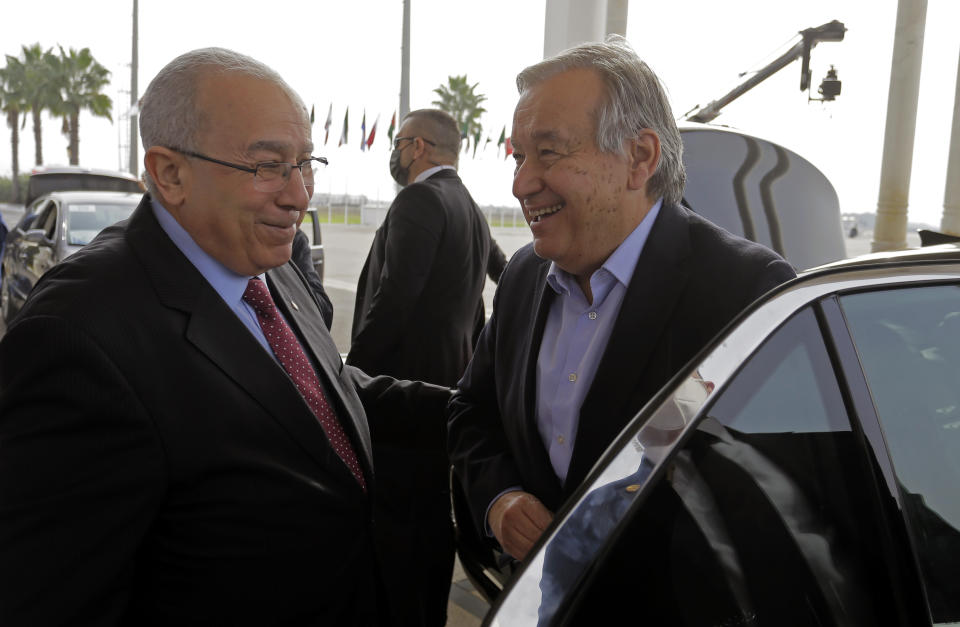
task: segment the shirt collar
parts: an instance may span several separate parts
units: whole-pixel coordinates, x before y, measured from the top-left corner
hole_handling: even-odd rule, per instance
[[[416,183],[425,180],[434,174],[442,170],[448,169],[453,170],[457,170],[453,165],[445,164],[443,165],[435,166],[423,171],[417,176],[413,182]]]
[[[201,248],[192,237],[177,221],[168,210],[157,201],[151,197],[151,207],[160,225],[177,247],[195,267],[226,303],[232,307],[241,301],[248,282],[251,277],[238,274],[229,269]],[[264,281],[265,275],[260,273],[259,278]]]
[[[630,282],[640,256],[656,219],[662,206],[662,196],[654,204],[641,222],[613,252],[591,278],[591,284],[599,272],[603,269],[626,287]],[[547,282],[556,293],[562,295],[569,294],[576,281],[575,277],[560,268],[552,261],[547,276]]]

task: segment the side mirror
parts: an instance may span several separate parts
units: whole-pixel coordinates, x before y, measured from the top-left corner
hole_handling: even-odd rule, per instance
[[[36,244],[40,244],[48,241],[45,231],[42,229],[32,229],[27,231],[24,235],[23,239],[27,242]]]

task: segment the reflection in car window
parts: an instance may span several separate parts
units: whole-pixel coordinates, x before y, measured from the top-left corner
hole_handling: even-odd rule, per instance
[[[104,228],[129,217],[136,205],[130,204],[80,203],[67,206],[68,229],[67,244],[82,246],[88,243]]]
[[[651,625],[879,625],[891,598],[877,554],[872,509],[865,499],[863,457],[859,454],[836,379],[813,312],[807,308],[793,317],[755,353],[717,399],[705,418],[671,460],[661,480],[632,513],[628,527],[593,570],[592,577],[567,608],[571,624],[605,624],[602,618],[632,613]],[[550,548],[546,548],[544,570],[549,570]]]
[[[960,499],[957,494],[960,483],[960,288],[952,285],[879,291],[845,296],[841,301],[880,419],[900,487],[902,500],[924,580],[932,617],[937,623],[960,621]]]
[[[57,215],[58,217],[57,204],[51,200],[41,214],[33,224],[32,228],[43,230],[45,236],[48,240],[52,240],[56,233]]]

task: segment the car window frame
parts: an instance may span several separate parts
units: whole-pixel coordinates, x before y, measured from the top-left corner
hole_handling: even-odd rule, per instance
[[[697,355],[639,412],[607,450],[572,496],[557,513],[552,523],[536,543],[488,614],[486,624],[512,624],[508,618],[500,615],[514,594],[523,596],[522,588],[539,580],[539,574],[532,571],[541,566],[544,551],[579,503],[604,479],[604,471],[633,440],[641,438],[646,424],[669,403],[678,401],[676,394],[683,384],[694,379],[694,372],[712,358],[727,363],[723,377],[695,410],[695,414],[671,445],[671,449],[647,476],[628,512],[640,507],[671,458],[707,414],[714,400],[737,375],[747,360],[791,317],[806,306],[816,306],[823,337],[838,374],[847,380],[843,394],[850,388],[848,409],[865,451],[868,445],[874,459],[880,460],[881,474],[888,490],[893,476],[885,443],[876,436],[882,433],[872,398],[864,395],[866,381],[845,323],[835,301],[838,294],[887,289],[893,286],[956,284],[960,281],[960,267],[941,261],[917,261],[894,267],[881,265],[830,269],[783,285],[750,306]],[[917,614],[917,593],[923,594],[914,557],[905,557],[896,548],[905,531],[901,508],[901,520],[883,520],[883,526],[888,526],[885,563],[911,566],[903,575],[904,589],[915,591],[897,602],[902,612],[914,618]],[[603,559],[603,551],[611,548],[624,525],[619,524],[590,563]],[[898,508],[901,501],[894,494]]]

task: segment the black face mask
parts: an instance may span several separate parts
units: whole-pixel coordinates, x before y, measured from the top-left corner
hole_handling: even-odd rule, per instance
[[[412,165],[412,162],[405,167],[401,165],[401,157],[402,149],[394,149],[391,154],[389,164],[390,173],[393,179],[401,186],[406,186],[408,182],[410,165]]]

